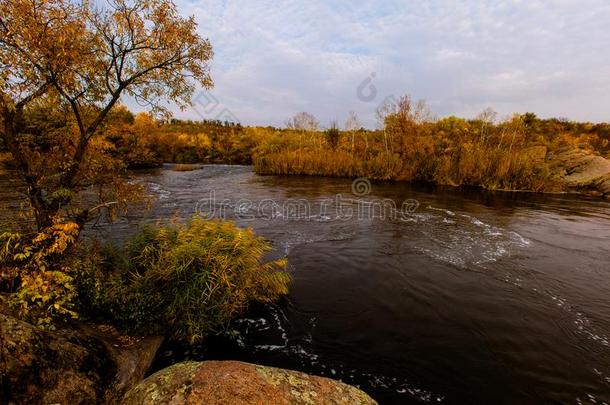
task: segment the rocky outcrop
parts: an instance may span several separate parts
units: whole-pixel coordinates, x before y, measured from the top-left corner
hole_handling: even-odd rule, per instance
[[[531,163],[536,164],[544,163],[545,162],[548,150],[546,146],[542,145],[536,145],[523,149],[522,153]]]
[[[577,148],[564,148],[550,153],[547,157],[547,161],[553,173],[560,178],[568,190],[596,194],[606,196],[610,196],[610,160],[600,156],[589,150]]]
[[[140,337],[135,337],[119,333],[115,328],[107,325],[94,325],[82,324],[78,328],[87,335],[96,339],[104,345],[108,352],[112,361],[116,367],[116,371],[109,387],[107,387],[106,402],[117,403],[128,389],[142,380],[153,362],[156,354],[163,341],[163,337],[158,336]]]
[[[114,375],[116,368],[103,344],[97,340],[83,336],[76,332],[58,334],[42,331],[34,326],[6,315],[0,314],[0,346],[1,353],[0,364],[2,376],[2,398],[9,403],[26,404],[87,404],[102,403],[105,395],[105,387],[110,385],[109,377]]]
[[[161,342],[160,338],[135,339],[90,327],[80,327],[61,329],[53,332],[43,331],[32,325],[0,312],[0,396],[2,403],[29,404],[79,404],[116,403],[130,386],[139,381],[147,370]]]
[[[179,405],[184,404],[234,405],[327,404],[377,404],[368,395],[356,388],[340,382],[325,378],[312,376],[299,372],[250,364],[236,361],[206,361],[204,362],[186,362],[173,365],[152,375],[130,390],[122,401],[122,405],[165,404]]]

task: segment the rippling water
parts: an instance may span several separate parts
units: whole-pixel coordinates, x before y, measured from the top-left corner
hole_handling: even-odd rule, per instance
[[[139,178],[158,198],[152,210],[98,229],[110,238],[121,238],[133,232],[139,223],[175,215],[187,216],[200,209],[213,190],[216,206],[224,206],[224,215],[256,230],[275,245],[274,257],[288,256],[293,280],[289,299],[275,306],[256,308],[234,323],[234,339],[213,339],[203,347],[189,348],[171,344],[162,349],[157,368],[182,359],[231,358],[296,369],[341,380],[359,386],[382,403],[610,403],[610,203],[599,200],[572,197],[459,191],[392,183],[373,183],[370,194],[358,197],[358,201],[392,200],[398,208],[403,200],[418,200],[419,206],[405,217],[335,219],[333,202],[338,194],[354,209],[351,180],[321,178],[257,176],[246,166],[207,166],[192,172],[159,171],[142,173]],[[273,215],[257,209],[260,203],[269,208],[268,202],[305,201],[312,207],[307,218]]]

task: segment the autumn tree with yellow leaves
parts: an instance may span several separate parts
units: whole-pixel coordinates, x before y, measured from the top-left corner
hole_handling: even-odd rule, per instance
[[[174,4],[167,0],[110,0],[106,3],[63,0],[0,0],[0,136],[27,188],[27,196],[39,231],[49,227],[60,217],[73,222],[81,229],[94,213],[104,209],[118,210],[129,202],[135,190],[117,176],[115,162],[109,162],[108,145],[101,137],[108,116],[123,97],[128,96],[155,112],[164,112],[163,101],[170,101],[181,107],[188,107],[197,84],[207,89],[213,85],[208,66],[213,54],[210,42],[197,33],[194,19],[180,16]],[[65,124],[51,134],[37,134],[27,130],[27,118],[34,110],[59,111]],[[78,197],[86,189],[96,189],[96,199],[84,199]]]
[[[213,54],[210,42],[197,33],[195,19],[181,17],[170,0],[109,0],[105,3],[82,0],[0,0],[0,136],[3,148],[10,153],[10,163],[24,182],[29,207],[25,209],[35,221],[36,229],[7,232],[0,235],[0,290],[10,293],[22,316],[44,326],[54,318],[75,316],[74,268],[67,254],[76,243],[84,226],[93,216],[105,211],[114,215],[143,194],[143,189],[124,177],[125,164],[113,155],[113,145],[105,135],[111,130],[108,118],[122,113],[119,104],[126,95],[154,112],[164,112],[163,102],[169,101],[181,107],[187,107],[197,86],[212,87],[209,64]]]

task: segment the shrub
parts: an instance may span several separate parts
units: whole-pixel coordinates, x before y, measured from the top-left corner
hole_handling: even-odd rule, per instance
[[[336,123],[333,123],[330,128],[325,131],[326,140],[328,144],[332,150],[336,150],[338,146],[340,139],[340,132],[338,128],[337,127]]]
[[[241,229],[226,221],[208,221],[193,216],[186,224],[164,225],[143,228],[120,252],[102,251],[100,265],[95,272],[85,270],[80,273],[79,284],[80,295],[87,298],[83,303],[89,314],[102,314],[111,319],[121,328],[140,334],[168,334],[175,338],[198,342],[208,334],[220,332],[227,323],[246,308],[251,301],[272,302],[286,294],[290,276],[283,270],[287,263],[285,259],[263,262],[264,255],[272,249],[270,244],[250,229]],[[102,280],[110,276],[112,280],[106,288]],[[108,265],[120,267],[113,271]]]
[[[2,272],[2,286],[4,291],[11,293],[10,304],[18,310],[20,317],[37,325],[44,329],[54,329],[53,323],[58,320],[77,319],[76,304],[76,291],[72,274],[72,269],[66,259],[66,254],[76,241],[79,231],[78,225],[71,222],[63,223],[59,222],[36,233],[28,234],[5,232],[0,235],[0,265]]]
[[[371,179],[409,181],[420,181],[457,186],[474,186],[490,189],[503,189],[545,191],[561,190],[562,186],[556,180],[546,162],[532,163],[528,157],[528,149],[533,146],[548,146],[551,151],[562,144],[584,142],[601,147],[602,143],[591,137],[575,137],[573,133],[563,137],[552,135],[556,139],[550,143],[553,126],[539,131],[541,124],[550,125],[552,120],[544,121],[538,120],[531,114],[522,116],[516,115],[502,122],[495,123],[489,112],[474,121],[451,117],[436,121],[431,119],[424,104],[412,104],[408,97],[402,97],[396,106],[384,111],[381,130],[342,133],[333,125],[326,131],[311,131],[306,134],[293,131],[286,131],[260,140],[253,154],[254,171],[261,174],[279,174],[345,177],[367,177]]]

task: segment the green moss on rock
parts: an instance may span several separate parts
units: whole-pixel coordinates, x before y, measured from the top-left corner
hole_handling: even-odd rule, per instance
[[[233,361],[208,361],[204,362],[188,362],[176,364],[150,376],[127,393],[122,402],[123,405],[158,404],[170,404],[174,405],[199,403],[206,404],[256,405],[279,404],[313,405],[320,404],[377,404],[374,400],[361,390],[343,383],[326,378],[313,376],[300,372]]]

